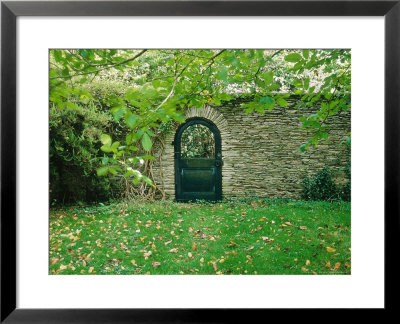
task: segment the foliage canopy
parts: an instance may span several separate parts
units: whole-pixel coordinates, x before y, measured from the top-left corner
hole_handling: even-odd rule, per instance
[[[91,83],[108,83],[114,81],[124,85],[119,95],[114,94],[102,98],[102,106],[109,108],[116,123],[122,124],[127,129],[123,137],[116,139],[114,134],[101,134],[101,149],[108,157],[97,171],[98,175],[115,174],[120,173],[135,183],[143,181],[152,186],[152,181],[140,172],[137,166],[141,161],[153,158],[151,153],[155,136],[171,121],[184,122],[183,114],[188,106],[201,108],[207,104],[219,106],[228,101],[241,99],[241,107],[248,113],[263,113],[277,106],[288,107],[288,98],[295,95],[298,100],[297,108],[311,108],[301,119],[303,128],[313,130],[313,136],[299,148],[304,150],[311,145],[317,145],[320,140],[328,139],[329,129],[326,123],[328,117],[350,109],[351,81],[351,51],[345,49],[323,50],[281,50],[243,49],[221,50],[204,49],[188,50],[173,49],[157,50],[75,49],[73,50],[50,50],[50,105],[59,109],[78,109],[80,105],[96,104],[98,100],[91,90]]]

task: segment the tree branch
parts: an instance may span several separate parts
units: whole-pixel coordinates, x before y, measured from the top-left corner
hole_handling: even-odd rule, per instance
[[[70,75],[66,76],[58,76],[52,77],[49,79],[65,79],[72,78],[76,76],[86,75],[89,74],[98,73],[105,70],[112,68],[116,66],[123,65],[129,62],[133,61],[142,55],[147,51],[149,51],[146,49],[144,50],[143,50],[133,57],[121,62],[116,63],[105,67],[104,68],[86,72],[81,73],[77,73],[71,76]]]

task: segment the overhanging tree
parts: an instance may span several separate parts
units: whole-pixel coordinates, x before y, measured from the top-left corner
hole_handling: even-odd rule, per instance
[[[106,98],[106,104],[116,120],[124,123],[129,130],[121,142],[113,140],[113,134],[102,134],[101,139],[102,145],[101,149],[108,157],[103,160],[104,166],[98,169],[98,176],[121,173],[135,183],[143,181],[153,186],[152,180],[140,173],[137,167],[141,160],[154,158],[150,154],[156,130],[170,121],[184,122],[183,113],[187,107],[201,108],[208,103],[219,107],[225,102],[239,98],[243,99],[242,106],[247,113],[263,113],[277,106],[288,107],[287,99],[293,96],[300,99],[296,107],[307,107],[312,112],[301,117],[302,127],[313,132],[309,140],[299,148],[304,151],[311,145],[316,145],[323,139],[328,139],[329,129],[326,123],[329,117],[350,109],[351,101],[351,50],[265,50],[260,49],[238,50],[210,50],[206,49],[192,50],[104,50],[81,49],[77,50],[50,50],[50,104],[62,109],[76,109],[78,105],[96,100],[86,86],[94,81],[101,82],[112,79],[117,79],[126,86],[122,95]]]

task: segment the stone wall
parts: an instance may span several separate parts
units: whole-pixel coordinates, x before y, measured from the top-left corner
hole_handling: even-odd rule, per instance
[[[329,139],[321,141],[318,146],[311,146],[304,153],[298,148],[309,139],[311,135],[301,128],[300,116],[304,115],[305,111],[292,108],[295,102],[291,102],[288,108],[275,107],[271,112],[246,114],[244,109],[234,105],[222,107],[213,107],[209,106],[202,109],[191,108],[186,114],[186,118],[197,117],[207,118],[216,124],[221,133],[223,158],[222,181],[223,197],[229,197],[250,194],[260,197],[298,199],[302,188],[301,181],[307,176],[312,176],[326,166],[335,171],[345,167],[348,162],[347,148],[344,141],[350,131],[350,111],[328,118],[328,124],[331,128]],[[154,173],[156,184],[164,190],[167,198],[174,199],[175,195],[174,170],[174,147],[172,143],[174,139],[175,129],[166,134],[164,150],[160,151],[154,167]],[[335,181],[339,183],[345,183],[345,172],[336,172]]]

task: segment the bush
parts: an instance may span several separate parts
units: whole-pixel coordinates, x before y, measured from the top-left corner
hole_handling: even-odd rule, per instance
[[[306,200],[323,201],[331,201],[338,200],[340,197],[338,188],[332,179],[331,172],[328,168],[324,168],[324,169],[315,174],[314,178],[312,179],[308,177],[304,179],[301,183],[303,185],[302,198]]]
[[[54,107],[50,107],[49,125],[50,139],[49,137],[50,169],[50,203],[53,205],[57,204],[87,202],[102,201],[107,201],[118,196],[118,187],[114,180],[106,177],[97,177],[96,170],[100,164],[99,154],[100,140],[100,135],[105,132],[109,131],[112,126],[112,118],[110,114],[105,112],[101,112],[94,104],[89,104],[72,110],[67,108],[60,110]]]

